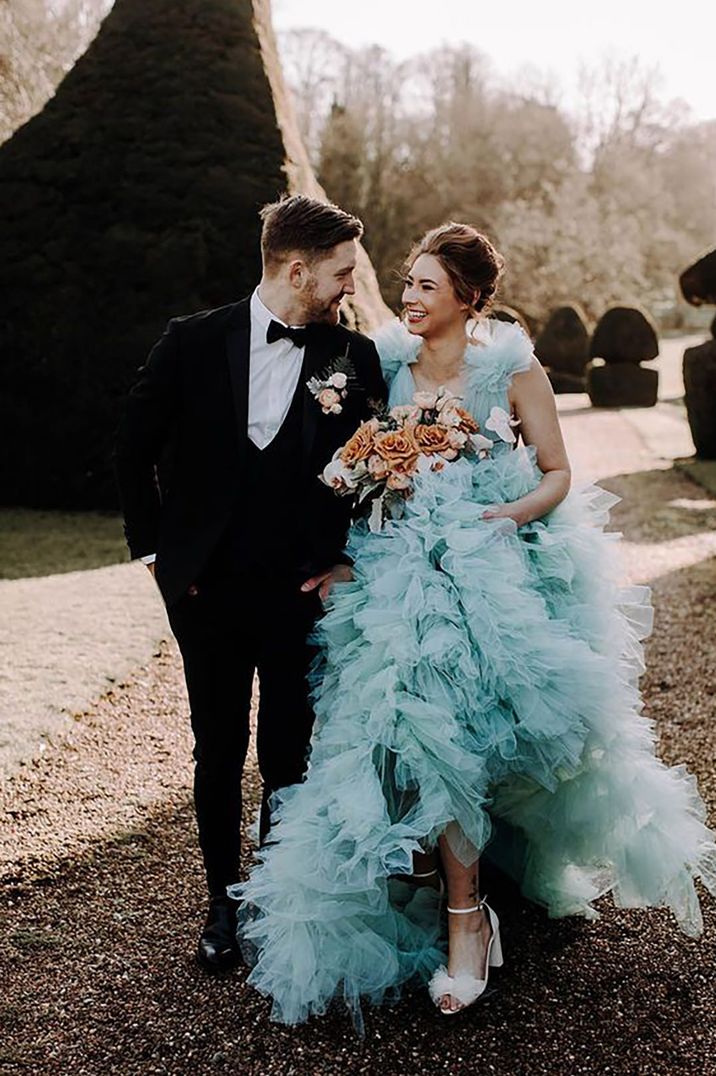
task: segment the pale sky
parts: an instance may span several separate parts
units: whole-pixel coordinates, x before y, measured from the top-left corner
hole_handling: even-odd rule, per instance
[[[605,52],[630,58],[637,53],[648,67],[658,63],[664,76],[661,94],[664,98],[681,98],[692,108],[695,119],[716,119],[716,0],[695,0],[677,5],[660,0],[568,0],[446,0],[322,0],[272,0],[275,30],[311,27],[321,28],[348,45],[380,44],[402,59],[445,43],[469,42],[491,57],[497,75],[505,77],[528,64],[554,75],[565,90],[568,105],[580,60],[595,64]]]

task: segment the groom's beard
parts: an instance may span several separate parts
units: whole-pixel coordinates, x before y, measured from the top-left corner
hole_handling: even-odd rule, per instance
[[[343,292],[329,300],[319,299],[315,292],[315,285],[308,284],[305,306],[305,323],[320,323],[334,325],[338,324],[340,317],[340,304],[344,296]]]

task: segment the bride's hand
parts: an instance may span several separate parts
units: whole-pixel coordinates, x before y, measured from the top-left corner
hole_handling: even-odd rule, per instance
[[[516,523],[518,527],[523,525],[529,521],[524,511],[521,507],[518,501],[499,505],[491,505],[484,511],[481,518],[484,520],[489,520],[507,518],[511,519]]]
[[[309,579],[300,587],[303,592],[313,591],[318,586],[320,599],[323,603],[327,599],[334,584],[338,582],[347,582],[353,580],[353,575],[350,566],[343,564],[338,564],[318,575],[314,576]]]

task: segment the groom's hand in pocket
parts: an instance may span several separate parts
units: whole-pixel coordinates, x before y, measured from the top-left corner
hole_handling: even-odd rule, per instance
[[[352,571],[350,566],[345,564],[339,564],[319,574],[308,579],[301,587],[302,592],[310,592],[317,588],[321,602],[325,602],[329,595],[334,584],[340,582],[347,582],[353,579]]]

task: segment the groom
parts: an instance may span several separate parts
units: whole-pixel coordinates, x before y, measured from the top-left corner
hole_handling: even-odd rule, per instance
[[[239,878],[242,771],[249,741],[249,711],[255,670],[261,683],[256,749],[263,783],[259,832],[263,841],[270,826],[270,793],[303,779],[313,720],[305,682],[311,653],[306,639],[334,582],[350,579],[350,559],[343,553],[351,505],[320,482],[317,475],[370,412],[370,401],[386,399],[386,391],[373,342],[339,324],[340,300],[355,293],[354,273],[362,222],[339,208],[296,195],[262,209],[262,279],[252,295],[233,305],[171,320],[143,367],[125,405],[116,445],[116,468],[131,556],[148,563],[166,603],[169,620],[183,657],[195,744],[195,807],[210,899],[207,921],[199,941],[198,960],[210,972],[236,964],[235,905],[226,895],[226,886]],[[335,374],[337,383],[321,395],[320,384]]]

